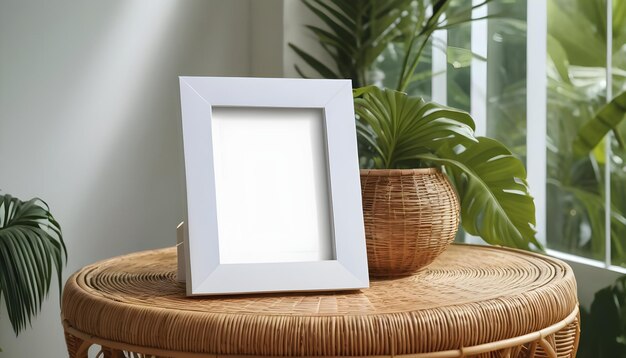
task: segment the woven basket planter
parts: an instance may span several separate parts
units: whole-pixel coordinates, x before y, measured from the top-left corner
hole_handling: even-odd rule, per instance
[[[366,239],[369,270],[371,276],[382,277],[400,276],[412,274],[429,264],[446,249],[454,239],[459,225],[459,199],[445,175],[435,168],[418,169],[361,170],[361,183]]]

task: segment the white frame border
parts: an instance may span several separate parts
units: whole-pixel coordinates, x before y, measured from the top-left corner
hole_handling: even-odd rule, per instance
[[[186,258],[187,295],[200,295],[291,291],[313,291],[368,288],[369,282],[362,210],[355,124],[351,80],[327,80],[213,77],[180,77],[181,101],[187,200],[187,239],[184,247]],[[335,249],[335,260],[312,262],[263,263],[257,264],[220,264],[219,255],[211,125],[212,105],[240,107],[319,108],[323,110],[327,153],[329,180],[331,227]]]

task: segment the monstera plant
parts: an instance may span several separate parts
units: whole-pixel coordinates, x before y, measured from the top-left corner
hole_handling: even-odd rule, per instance
[[[432,103],[428,103],[418,97],[413,97],[401,92],[371,86],[355,90],[355,110],[358,116],[357,125],[358,136],[361,144],[362,167],[386,169],[401,168],[442,167],[459,195],[461,206],[461,223],[468,233],[479,236],[489,243],[522,248],[541,247],[535,238],[535,208],[533,200],[528,191],[524,166],[504,145],[493,139],[474,136],[475,125],[469,113]]]
[[[535,206],[528,190],[524,165],[503,145],[495,139],[474,136],[474,122],[468,113],[426,101],[406,93],[415,93],[412,85],[433,74],[428,70],[418,68],[430,46],[434,32],[441,29],[447,29],[476,20],[500,15],[494,14],[478,18],[473,15],[476,8],[487,6],[492,0],[477,3],[449,0],[396,0],[388,1],[366,0],[303,0],[304,5],[319,19],[323,26],[306,25],[307,29],[317,38],[322,50],[331,61],[324,61],[294,44],[289,45],[310,68],[325,78],[351,78],[355,88],[355,102],[361,167],[365,169],[391,169],[441,167],[459,196],[461,224],[468,233],[479,236],[489,243],[524,248],[542,248],[535,238]],[[386,68],[380,81],[380,57],[396,57],[393,68]],[[470,51],[459,49],[451,53],[448,48],[448,56],[461,53],[470,57],[475,56]],[[366,218],[366,236],[370,238],[376,236],[370,226]],[[296,64],[296,71],[306,78],[306,72]],[[405,232],[394,234],[400,237],[411,236]],[[377,213],[372,215],[379,218],[388,214]],[[396,89],[380,89],[386,85]],[[369,190],[363,189],[364,198]],[[365,179],[362,172],[362,187]]]
[[[7,194],[0,194],[0,300],[6,305],[8,318],[16,335],[30,323],[32,318],[40,311],[43,301],[48,294],[54,270],[60,292],[62,281],[62,269],[67,256],[60,226],[51,213],[48,206],[43,200],[36,198],[26,201],[22,201]]]

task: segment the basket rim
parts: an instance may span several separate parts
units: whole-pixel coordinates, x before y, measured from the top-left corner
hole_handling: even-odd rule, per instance
[[[420,175],[440,173],[441,171],[437,168],[431,167],[429,168],[424,168],[402,169],[360,169],[360,176],[403,176]]]

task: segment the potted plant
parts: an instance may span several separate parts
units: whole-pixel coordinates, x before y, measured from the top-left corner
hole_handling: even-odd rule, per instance
[[[450,185],[457,191],[460,202],[460,214],[463,226],[468,233],[479,236],[490,243],[529,249],[530,244],[541,247],[534,237],[534,202],[528,191],[524,166],[505,146],[495,140],[474,135],[474,122],[469,114],[410,96],[402,92],[372,86],[355,90],[355,111],[357,115],[357,128],[363,167],[361,179],[368,250],[373,275],[390,275],[409,274],[430,263],[454,238],[458,222],[458,203]],[[427,170],[414,168],[432,168]]]
[[[535,238],[535,209],[533,200],[528,191],[524,166],[506,147],[496,140],[474,136],[474,120],[466,112],[432,103],[405,93],[416,78],[425,77],[417,74],[421,57],[434,31],[473,21],[472,12],[477,6],[486,6],[487,0],[476,6],[462,2],[453,5],[452,0],[429,0],[421,1],[397,0],[385,2],[373,0],[303,0],[304,4],[321,20],[325,27],[307,26],[334,63],[330,67],[295,45],[289,45],[315,72],[327,78],[352,78],[355,89],[355,107],[362,171],[361,180],[370,272],[373,276],[388,276],[409,274],[430,263],[454,239],[459,218],[466,232],[479,236],[489,243],[524,248],[542,248]],[[390,48],[394,49],[398,65],[386,74],[397,75],[396,90],[364,85],[389,83],[376,79],[377,67],[376,59]],[[297,72],[306,77],[302,70],[296,66]]]
[[[9,320],[16,335],[27,326],[41,308],[44,299],[48,293],[53,274],[53,265],[60,292],[62,281],[62,268],[67,256],[60,225],[50,212],[47,204],[37,197],[24,202],[7,194],[0,194],[0,301],[4,302]]]

